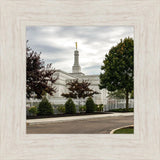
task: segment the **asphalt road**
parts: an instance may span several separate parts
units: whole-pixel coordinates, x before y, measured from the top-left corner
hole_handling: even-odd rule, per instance
[[[133,125],[134,121],[134,120],[133,116],[115,116],[117,117],[112,117],[96,118],[80,120],[77,120],[65,122],[57,122],[42,124],[34,124],[27,126],[27,134],[103,134],[110,133],[110,131],[116,128],[117,128],[129,125]]]

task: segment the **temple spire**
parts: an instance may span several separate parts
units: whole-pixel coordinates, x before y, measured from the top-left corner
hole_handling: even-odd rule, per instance
[[[74,65],[72,67],[72,73],[80,73],[81,72],[81,68],[79,64],[79,51],[77,49],[77,42],[75,42],[76,48],[76,50],[74,52]]]
[[[75,42],[76,48],[77,51],[77,42]]]

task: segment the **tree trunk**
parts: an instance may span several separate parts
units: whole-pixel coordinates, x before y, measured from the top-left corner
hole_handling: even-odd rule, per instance
[[[130,92],[126,91],[126,109],[128,112],[129,105],[128,107],[128,103],[129,97],[128,99],[129,93]]]

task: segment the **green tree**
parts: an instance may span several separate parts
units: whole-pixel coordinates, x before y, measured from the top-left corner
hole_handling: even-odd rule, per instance
[[[121,39],[120,43],[110,49],[108,54],[105,55],[105,60],[103,61],[103,65],[101,66],[102,72],[100,75],[100,89],[105,88],[109,91],[111,92],[123,90],[125,94],[126,102],[126,108],[128,111],[128,105],[129,93],[131,93],[133,89],[134,79],[134,64],[133,59],[134,47],[134,43],[133,39],[128,37],[123,40]]]
[[[125,98],[125,94],[124,90],[117,90],[113,92],[108,92],[108,98],[110,98],[113,99],[111,98],[116,99],[124,99]]]
[[[131,91],[131,93],[130,98],[133,99],[134,99],[134,91]]]

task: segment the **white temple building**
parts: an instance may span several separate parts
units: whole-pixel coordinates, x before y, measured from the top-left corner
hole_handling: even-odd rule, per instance
[[[99,92],[99,94],[95,94],[93,97],[94,102],[97,104],[104,104],[104,106],[107,102],[107,90],[105,89],[100,90],[98,85],[99,85],[100,82],[99,75],[85,75],[85,74],[81,72],[81,68],[79,62],[79,52],[77,49],[77,42],[76,44],[76,49],[74,52],[74,63],[72,67],[72,73],[68,73],[64,71],[60,70],[56,70],[54,76],[58,76],[58,78],[54,85],[56,88],[57,92],[53,94],[55,95],[54,96],[50,96],[48,95],[47,97],[52,104],[63,104],[66,102],[66,98],[62,97],[61,94],[64,93],[68,93],[68,89],[67,88],[66,83],[71,80],[78,79],[79,81],[86,80],[92,84],[88,87],[95,91]],[[76,104],[78,104],[78,100],[75,100],[73,99]]]

